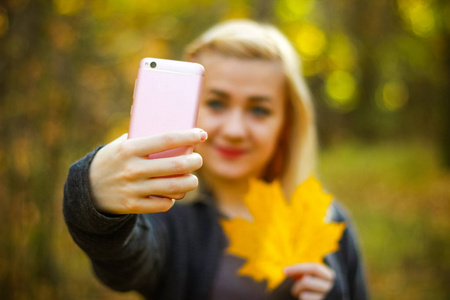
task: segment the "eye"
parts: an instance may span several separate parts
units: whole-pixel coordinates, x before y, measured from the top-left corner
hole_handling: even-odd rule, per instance
[[[222,110],[226,108],[226,105],[224,101],[217,99],[212,99],[207,101],[206,100],[206,105],[212,110],[216,112],[220,112]]]
[[[265,107],[261,106],[255,106],[250,109],[250,110],[253,115],[260,118],[261,117],[265,117],[270,115],[271,114],[271,110]]]

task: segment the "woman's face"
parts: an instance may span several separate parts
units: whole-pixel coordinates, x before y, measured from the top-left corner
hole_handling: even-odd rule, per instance
[[[275,152],[283,125],[285,113],[285,82],[280,62],[275,62],[256,59],[240,59],[213,53],[203,53],[197,61],[204,65],[206,71],[201,96],[198,120],[197,126],[208,132],[208,140],[196,147],[196,151],[202,155],[204,162],[201,172],[212,180],[216,179],[235,180],[261,176],[263,171]]]

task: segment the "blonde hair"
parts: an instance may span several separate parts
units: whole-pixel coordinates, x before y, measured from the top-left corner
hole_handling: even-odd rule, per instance
[[[187,60],[194,61],[205,51],[211,51],[242,59],[260,59],[272,61],[280,61],[286,77],[287,103],[287,116],[278,149],[268,166],[264,178],[269,181],[280,180],[286,194],[290,195],[298,184],[315,172],[316,156],[316,131],[312,101],[305,81],[301,73],[301,62],[293,46],[281,32],[273,26],[248,20],[232,20],[218,24],[207,31],[188,46],[185,53]]]

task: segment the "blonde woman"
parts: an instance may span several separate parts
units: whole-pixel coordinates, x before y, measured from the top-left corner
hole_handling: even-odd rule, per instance
[[[251,177],[267,181],[280,180],[287,195],[308,176],[314,173],[316,142],[313,109],[306,85],[300,71],[298,58],[291,44],[275,27],[245,20],[225,22],[214,27],[194,41],[187,49],[186,59],[202,63],[206,71],[201,95],[197,129],[128,141],[125,135],[115,141],[90,153],[71,167],[65,187],[64,208],[65,218],[73,238],[90,258],[97,276],[107,285],[119,291],[136,290],[148,299],[366,299],[365,284],[351,225],[347,223],[347,228],[342,237],[339,250],[325,259],[326,265],[311,263],[296,264],[285,268],[286,280],[272,292],[266,292],[265,284],[237,274],[244,261],[225,252],[227,241],[219,222],[220,218],[250,217],[243,201]],[[177,157],[152,160],[144,158],[149,154],[185,145],[194,145],[197,153]],[[331,217],[337,221],[347,221],[341,210],[335,202],[331,208]],[[174,202],[193,190],[188,199]]]

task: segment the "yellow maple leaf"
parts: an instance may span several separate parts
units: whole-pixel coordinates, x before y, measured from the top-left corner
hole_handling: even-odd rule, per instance
[[[230,242],[228,252],[246,259],[246,263],[239,270],[237,274],[251,276],[257,281],[267,280],[267,287],[270,291],[280,284],[285,278],[283,270],[286,266],[306,262],[323,263],[324,256],[338,250],[340,238],[345,227],[344,223],[331,223],[326,221],[326,213],[332,201],[332,196],[323,192],[320,184],[315,178],[311,177],[296,188],[289,203],[285,199],[279,182],[267,183],[257,180],[251,180],[249,190],[244,199],[246,205],[253,218],[251,221],[240,218],[220,221]]]

